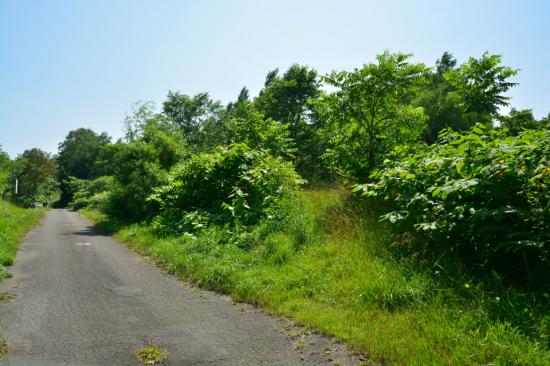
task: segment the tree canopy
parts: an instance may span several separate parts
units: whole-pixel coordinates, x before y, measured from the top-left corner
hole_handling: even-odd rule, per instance
[[[367,176],[370,169],[374,168],[386,152],[398,143],[404,143],[416,140],[424,128],[425,117],[422,109],[409,106],[406,102],[415,89],[424,83],[423,75],[426,71],[425,65],[410,63],[411,54],[393,53],[386,52],[376,57],[377,62],[366,64],[361,68],[350,71],[333,72],[324,78],[325,82],[337,90],[325,96],[320,106],[323,110],[324,115],[332,126],[329,155],[339,167],[352,176]]]
[[[487,52],[478,59],[470,57],[467,62],[461,65],[456,69],[446,73],[445,76],[456,90],[456,92],[462,99],[467,113],[471,114],[472,118],[476,119],[487,124],[492,124],[492,118],[497,117],[500,107],[508,106],[510,98],[505,93],[518,83],[510,81],[510,78],[516,75],[518,70],[502,65],[502,57],[499,55],[491,55]]]

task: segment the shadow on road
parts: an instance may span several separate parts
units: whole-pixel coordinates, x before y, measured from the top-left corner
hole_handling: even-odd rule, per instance
[[[62,234],[68,236],[73,235],[83,236],[98,237],[107,237],[110,235],[102,233],[95,229],[95,228],[91,226],[83,229],[80,229]]]

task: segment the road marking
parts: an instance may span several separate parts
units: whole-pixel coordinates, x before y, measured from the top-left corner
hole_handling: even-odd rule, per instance
[[[91,245],[91,243],[85,242],[79,242],[81,243],[77,243],[74,245],[81,246],[87,246]]]

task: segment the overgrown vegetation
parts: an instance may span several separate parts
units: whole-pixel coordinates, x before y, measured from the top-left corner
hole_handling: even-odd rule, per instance
[[[155,227],[137,224],[120,226],[103,215],[86,213],[98,221],[98,226],[116,233],[116,237],[143,254],[152,258],[171,273],[205,288],[230,294],[234,299],[259,305],[275,314],[293,317],[298,322],[338,337],[376,363],[417,365],[434,364],[504,364],[545,365],[550,354],[547,349],[548,318],[539,318],[540,312],[529,314],[534,318],[526,324],[517,320],[526,318],[523,309],[514,309],[526,303],[518,292],[498,293],[487,291],[475,277],[465,275],[460,278],[451,278],[434,273],[440,268],[425,264],[413,255],[396,260],[390,226],[379,223],[378,216],[385,211],[381,202],[360,203],[350,192],[342,189],[297,192],[295,196],[282,201],[277,210],[280,216],[264,220],[250,231],[237,234],[224,227],[211,225],[193,236],[179,235],[159,238]],[[517,312],[518,317],[498,321],[508,311]]]
[[[460,64],[446,51],[433,69],[411,60],[413,55],[385,52],[374,61],[351,71],[337,71],[321,76],[309,66],[293,65],[281,75],[277,68],[267,74],[264,87],[254,99],[244,87],[235,101],[224,105],[203,92],[193,96],[171,91],[158,113],[152,103],[137,103],[124,121],[125,138],[111,144],[110,137],[85,129],[73,130],[59,146],[59,153],[52,170],[47,159],[35,159],[43,172],[22,196],[7,195],[20,202],[31,202],[52,175],[57,176],[62,194],[60,202],[100,218],[98,226],[109,230],[180,277],[254,303],[344,339],[377,364],[548,364],[550,347],[549,284],[549,118],[535,119],[531,110],[513,110],[504,116],[499,109],[509,105],[508,91],[518,70],[502,65],[502,56],[486,54]],[[11,179],[24,177],[5,156],[0,165],[7,166]],[[17,157],[22,165],[35,160]],[[9,193],[12,182],[3,185]]]
[[[9,272],[5,267],[13,264],[15,259],[16,252],[20,241],[25,234],[32,226],[36,224],[43,215],[43,210],[39,209],[32,209],[32,210],[20,208],[6,202],[0,200],[0,281],[9,276]]]
[[[212,224],[228,225],[238,231],[243,227],[254,225],[283,198],[293,191],[299,183],[299,178],[290,164],[261,151],[251,150],[246,144],[230,145],[229,148],[220,148],[214,153],[196,155],[174,170],[169,184],[159,187],[149,199],[155,203],[161,213],[153,221],[160,234],[192,234]]]
[[[441,132],[438,144],[398,148],[385,162],[384,167],[371,174],[371,183],[356,186],[356,190],[363,191],[366,196],[382,196],[391,202],[395,210],[382,217],[406,230],[416,231],[422,249],[442,255],[446,252],[459,257],[470,267],[490,271],[507,285],[511,283],[518,285],[526,281],[531,286],[547,284],[550,264],[550,214],[550,130],[528,130],[520,132],[518,136],[507,136],[508,130],[491,130],[479,124],[469,133],[458,133],[448,130]],[[537,284],[529,280],[538,277]]]
[[[47,153],[39,149],[35,148],[27,150],[13,160],[2,150],[0,144],[0,199],[11,201],[20,205],[29,207],[39,202],[43,206],[51,205],[59,199],[60,192],[58,183],[55,176],[56,172],[56,161]]]

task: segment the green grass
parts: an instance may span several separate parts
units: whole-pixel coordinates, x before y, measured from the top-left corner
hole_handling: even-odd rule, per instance
[[[283,224],[261,225],[251,233],[229,234],[225,228],[212,227],[193,237],[158,237],[151,227],[140,225],[118,226],[101,215],[88,211],[83,213],[98,221],[98,225],[143,254],[151,257],[170,272],[202,287],[230,294],[234,299],[259,305],[273,314],[290,316],[299,323],[337,337],[368,358],[370,364],[421,365],[550,365],[550,356],[547,339],[519,331],[513,323],[496,320],[486,299],[490,295],[473,282],[462,286],[445,286],[433,272],[433,267],[416,265],[409,259],[399,259],[391,249],[391,232],[378,221],[380,207],[354,207],[347,192],[335,190],[298,192],[295,202],[287,203],[288,220]],[[538,333],[547,333],[547,327]]]
[[[45,209],[23,209],[6,202],[0,200],[0,279],[6,278],[9,274],[5,267],[13,264],[15,260],[16,251],[21,240],[30,228],[37,224],[43,216]]]

